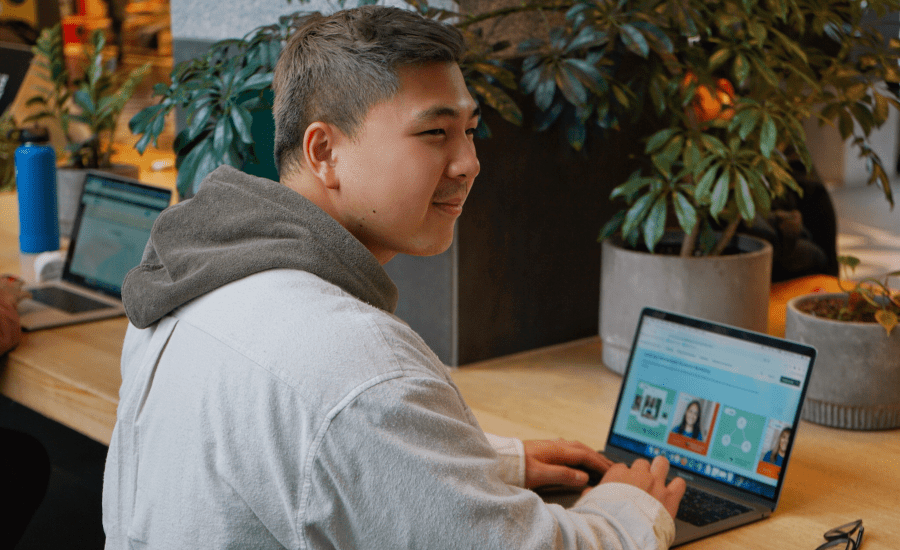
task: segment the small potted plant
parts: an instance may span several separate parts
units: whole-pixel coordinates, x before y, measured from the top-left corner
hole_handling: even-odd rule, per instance
[[[803,419],[829,426],[852,429],[888,429],[900,427],[900,330],[896,329],[900,315],[900,292],[890,285],[891,277],[900,277],[900,269],[879,278],[867,278],[855,283],[840,281],[841,293],[815,293],[795,297],[787,303],[786,338],[814,346],[818,352],[803,411]],[[839,259],[846,269],[853,269],[860,263],[857,258],[845,256]]]
[[[115,130],[125,104],[133,95],[137,86],[149,70],[149,63],[135,69],[122,79],[113,71],[104,55],[106,40],[102,30],[96,30],[90,36],[84,50],[86,61],[81,69],[82,74],[73,80],[67,67],[61,25],[42,30],[34,49],[36,64],[44,71],[40,73],[48,86],[40,90],[27,101],[26,105],[38,109],[20,122],[25,125],[50,119],[59,125],[66,143],[65,151],[61,152],[58,174],[58,190],[61,233],[67,236],[71,231],[86,169],[99,169],[137,178],[138,170],[136,166],[112,163]]]

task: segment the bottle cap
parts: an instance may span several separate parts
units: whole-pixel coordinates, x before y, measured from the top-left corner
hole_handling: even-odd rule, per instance
[[[24,128],[19,131],[19,139],[20,143],[45,143],[49,142],[49,133],[46,127],[35,126],[30,128]]]

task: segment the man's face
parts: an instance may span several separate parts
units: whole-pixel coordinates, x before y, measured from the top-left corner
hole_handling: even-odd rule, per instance
[[[455,222],[480,168],[473,141],[473,134],[478,122],[478,108],[467,89],[459,67],[454,62],[400,68],[400,90],[394,97],[372,107],[354,139],[340,134],[336,140],[334,169],[339,185],[335,214],[339,221],[371,251],[383,265],[397,253],[425,256],[444,252],[452,242]]]

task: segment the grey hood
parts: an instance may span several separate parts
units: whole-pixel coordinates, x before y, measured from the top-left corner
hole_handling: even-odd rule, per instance
[[[137,328],[145,328],[187,302],[231,282],[261,271],[284,268],[306,271],[334,284],[367,303],[392,313],[396,309],[398,294],[396,287],[373,255],[354,237],[334,219],[300,194],[276,182],[248,175],[228,166],[222,166],[207,176],[196,196],[166,209],[155,222],[141,264],[128,273],[123,283],[122,296],[128,318]]]

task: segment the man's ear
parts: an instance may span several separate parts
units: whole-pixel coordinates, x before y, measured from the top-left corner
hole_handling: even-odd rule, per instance
[[[309,125],[304,135],[303,148],[304,161],[309,171],[327,188],[336,189],[338,185],[337,177],[334,170],[335,162],[335,153],[334,149],[337,129],[326,123],[318,121]]]

